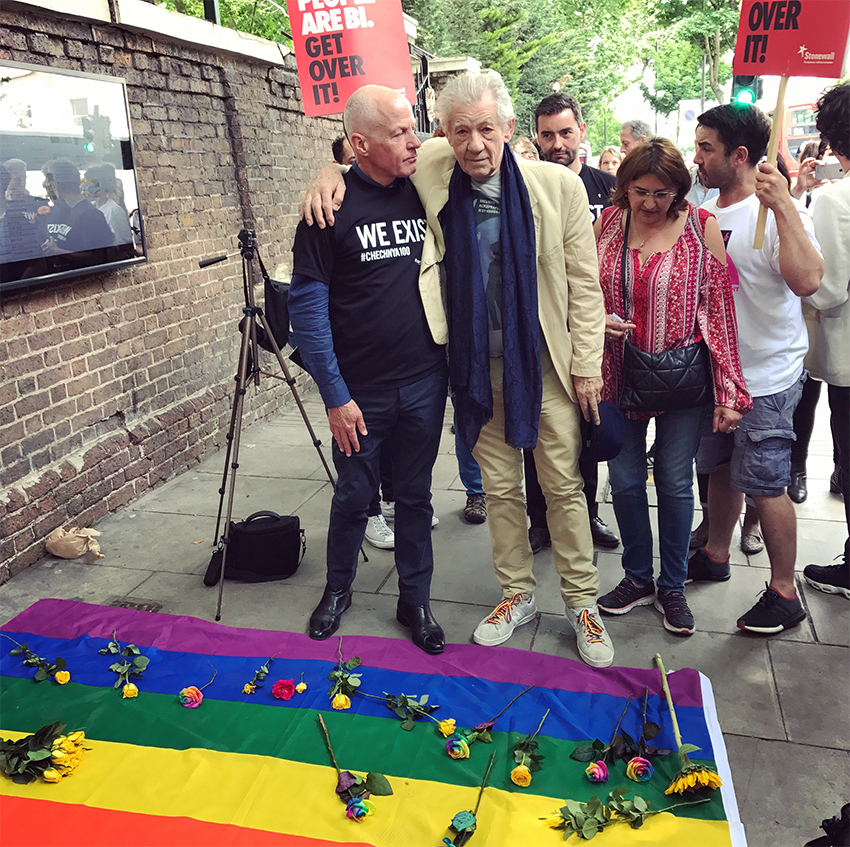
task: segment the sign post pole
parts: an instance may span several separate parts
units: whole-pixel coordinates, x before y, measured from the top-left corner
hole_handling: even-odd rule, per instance
[[[784,130],[784,121],[786,90],[789,77],[783,76],[780,80],[776,106],[773,119],[766,157],[767,163],[776,166],[778,151],[781,135]],[[753,246],[754,250],[761,250],[763,246],[767,219],[767,207],[760,204]]]

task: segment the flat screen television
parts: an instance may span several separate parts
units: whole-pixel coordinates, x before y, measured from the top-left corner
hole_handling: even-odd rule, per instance
[[[123,79],[0,60],[0,293],[147,261],[125,86]]]

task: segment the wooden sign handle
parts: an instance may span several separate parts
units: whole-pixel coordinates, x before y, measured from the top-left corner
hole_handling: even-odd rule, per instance
[[[777,102],[773,118],[766,159],[769,164],[776,165],[781,133],[784,132],[786,90],[789,77],[783,76],[780,80],[780,84],[777,97]],[[760,204],[754,240],[753,248],[760,251],[763,246],[768,208]]]

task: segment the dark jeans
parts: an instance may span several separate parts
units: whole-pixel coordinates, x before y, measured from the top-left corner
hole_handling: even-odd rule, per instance
[[[548,524],[546,516],[547,508],[545,498],[537,477],[533,450],[523,450],[524,465],[526,488],[526,506],[531,526],[548,530]],[[587,503],[589,516],[592,521],[598,513],[598,505],[596,501],[596,495],[598,484],[598,465],[594,463],[586,464],[581,462],[580,470],[584,484],[584,492]]]
[[[438,372],[404,388],[381,391],[353,391],[352,395],[363,415],[369,435],[359,436],[360,451],[347,458],[334,442],[333,457],[338,477],[331,507],[327,548],[327,583],[333,589],[339,591],[351,587],[355,577],[360,546],[363,540],[370,502],[379,486],[381,445],[389,446],[392,459],[395,502],[395,561],[398,574],[400,599],[415,606],[428,603],[433,565],[431,538],[431,476],[439,445],[447,393],[447,370],[442,368]]]
[[[380,452],[380,486],[376,489],[368,509],[368,517],[382,515],[381,499],[388,503],[394,502],[392,454],[389,442],[386,442]]]
[[[828,397],[831,413],[830,423],[834,444],[838,452],[838,464],[841,470],[841,482],[845,513],[848,530],[848,538],[845,544],[845,555],[846,561],[850,561],[850,387],[841,387],[833,385],[828,385]]]

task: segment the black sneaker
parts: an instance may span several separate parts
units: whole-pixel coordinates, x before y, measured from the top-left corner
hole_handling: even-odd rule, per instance
[[[688,562],[688,570],[685,582],[708,581],[723,582],[730,580],[731,572],[729,559],[722,563],[715,562],[708,556],[704,547],[698,549],[691,557]]]
[[[469,495],[465,506],[463,510],[463,516],[465,521],[472,524],[481,524],[485,522],[487,518],[487,512],[485,494],[477,494]]]
[[[598,608],[607,614],[616,615],[625,614],[638,606],[651,605],[655,597],[655,591],[654,584],[638,585],[626,576],[616,587],[598,600]]]
[[[834,470],[830,477],[829,484],[829,489],[831,493],[841,495],[843,494],[842,483],[842,475],[840,465],[835,465]]]
[[[762,594],[755,606],[739,619],[737,623],[738,628],[761,634],[775,634],[797,625],[807,617],[798,595],[790,600],[785,598],[774,589],[766,585],[766,589]]]
[[[663,626],[669,631],[677,635],[688,636],[695,632],[695,624],[693,615],[682,592],[658,590],[654,604],[654,608],[663,614]]]
[[[815,588],[826,593],[841,595],[850,600],[850,565],[842,555],[838,564],[829,566],[807,565],[803,572],[805,580]]]
[[[549,530],[546,528],[533,526],[529,528],[529,541],[533,556],[540,552],[546,547],[551,546],[551,538]]]

